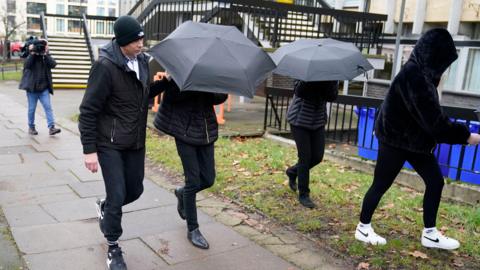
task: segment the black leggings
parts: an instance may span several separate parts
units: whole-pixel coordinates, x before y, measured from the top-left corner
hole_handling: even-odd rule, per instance
[[[298,183],[299,195],[307,195],[310,193],[309,186],[309,170],[318,164],[322,161],[324,155],[325,141],[325,136],[324,127],[314,130],[310,130],[300,127],[291,125],[291,130],[297,147],[298,157],[298,163],[286,170],[298,176]]]
[[[181,159],[185,177],[185,184],[183,194],[185,212],[188,230],[193,231],[199,227],[197,218],[196,199],[196,193],[208,188],[214,184],[215,176],[214,147],[213,143],[203,146],[197,146],[188,144],[176,139],[176,143],[177,151]]]
[[[420,154],[396,148],[380,143],[378,154],[378,158],[375,169],[373,183],[365,195],[360,216],[360,221],[365,224],[370,223],[374,212],[378,205],[382,197],[390,187],[406,161],[408,161],[422,178],[426,186],[423,202],[423,218],[425,228],[436,227],[436,218],[441,198],[444,181],[438,162],[433,154]]]

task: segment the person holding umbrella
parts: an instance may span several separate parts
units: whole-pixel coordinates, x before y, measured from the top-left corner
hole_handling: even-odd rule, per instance
[[[291,104],[288,109],[287,118],[297,147],[298,157],[298,162],[286,170],[290,189],[297,192],[297,176],[298,180],[299,202],[308,209],[316,207],[309,195],[310,170],[322,161],[325,147],[325,126],[328,117],[325,103],[334,101],[338,94],[338,80],[350,80],[368,70],[373,68],[353,44],[327,38],[325,39],[301,39],[280,48],[271,56],[278,66],[273,72],[297,79],[294,89],[294,96]]]
[[[457,58],[457,52],[452,38],[447,30],[438,28],[430,30],[419,39],[409,59],[392,83],[376,120],[375,133],[379,141],[378,157],[374,175],[373,183],[365,195],[360,215],[360,221],[356,228],[355,238],[360,241],[375,245],[381,245],[386,244],[386,239],[376,234],[371,224],[372,216],[382,197],[390,187],[406,161],[408,161],[423,179],[426,186],[423,202],[423,217],[424,227],[421,237],[421,244],[426,247],[450,250],[458,248],[461,244],[456,240],[445,236],[436,229],[436,220],[442,192],[444,181],[440,168],[433,152],[438,143],[459,144],[480,144],[480,135],[471,133],[466,125],[450,121],[449,117],[444,114],[439,103],[437,88],[443,73]]]
[[[310,208],[316,207],[309,195],[309,181],[310,177],[309,172],[312,168],[320,163],[323,159],[325,144],[325,126],[328,117],[327,112],[326,103],[335,100],[338,94],[338,81],[320,81],[314,82],[296,81],[294,90],[295,92],[292,102],[288,109],[287,116],[296,145],[298,154],[298,162],[286,170],[289,181],[289,188],[296,192],[297,188],[296,178],[298,177],[299,202],[305,207]]]
[[[181,92],[177,85],[171,77],[162,79],[168,82],[165,88],[161,105],[154,121],[154,127],[175,138],[175,144],[183,166],[186,184],[182,187],[177,187],[174,192],[178,200],[177,210],[182,219],[186,219],[188,231],[187,237],[194,246],[204,249],[209,249],[209,244],[200,231],[197,218],[196,199],[196,194],[201,191],[210,187],[214,184],[215,177],[214,144],[218,137],[218,126],[213,106],[223,103],[229,95],[192,91]]]
[[[181,160],[185,177],[185,185],[174,190],[177,200],[177,209],[181,218],[186,220],[188,230],[187,237],[196,248],[209,249],[209,243],[200,232],[197,218],[196,195],[200,191],[210,187],[214,184],[215,177],[214,144],[218,137],[218,126],[213,106],[224,102],[228,97],[227,93],[252,97],[257,87],[274,67],[274,63],[264,51],[250,41],[236,28],[232,26],[224,26],[187,21],[181,25],[165,39],[150,50],[150,54],[165,68],[170,75],[166,76],[162,81],[166,83],[162,102],[154,122],[155,127],[165,133],[174,137],[178,154]]]

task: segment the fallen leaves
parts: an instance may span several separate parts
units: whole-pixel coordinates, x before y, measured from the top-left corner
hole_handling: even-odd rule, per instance
[[[359,270],[368,270],[370,266],[370,264],[366,262],[360,262],[357,267],[356,269]]]
[[[416,250],[413,252],[409,252],[408,254],[416,258],[427,259],[428,259],[428,258],[427,254],[424,253]]]

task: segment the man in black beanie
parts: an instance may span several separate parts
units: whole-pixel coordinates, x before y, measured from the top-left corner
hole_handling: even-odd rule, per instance
[[[121,219],[122,215],[122,207],[138,199],[143,191],[146,128],[148,105],[149,98],[156,96],[162,89],[161,82],[150,84],[148,61],[148,56],[142,53],[144,32],[141,26],[136,19],[130,16],[120,16],[114,24],[115,38],[101,49],[99,58],[93,65],[90,72],[87,88],[80,107],[79,126],[85,159],[85,165],[90,171],[95,173],[101,166],[106,192],[106,199],[98,200],[96,204],[100,228],[108,243],[107,263],[108,269],[117,270],[123,270],[127,268],[122,255],[122,251],[117,242],[122,233]]]

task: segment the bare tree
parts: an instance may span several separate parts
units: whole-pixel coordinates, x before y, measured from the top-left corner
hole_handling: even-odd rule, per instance
[[[7,57],[7,44],[10,37],[14,35],[19,27],[24,24],[25,24],[25,21],[19,22],[21,23],[16,23],[14,19],[14,21],[9,20],[9,17],[8,12],[6,7],[5,6],[1,8],[0,19],[0,21],[3,23],[5,36],[4,35],[3,44],[3,50],[2,54],[3,58],[3,61],[6,61]]]

